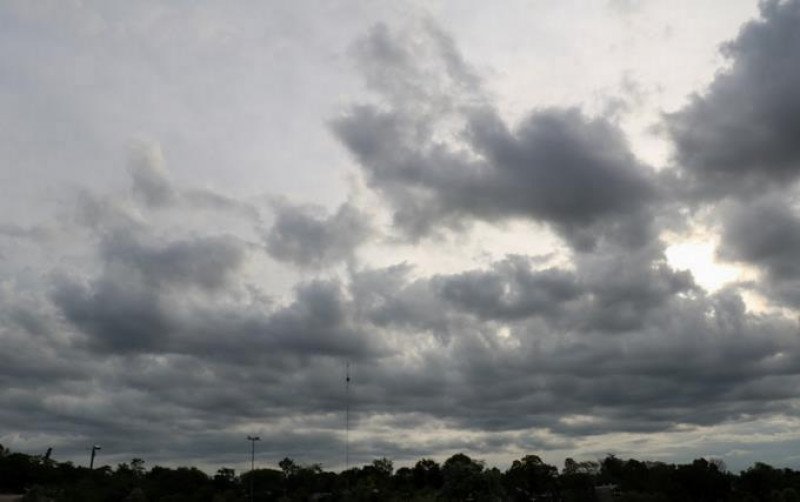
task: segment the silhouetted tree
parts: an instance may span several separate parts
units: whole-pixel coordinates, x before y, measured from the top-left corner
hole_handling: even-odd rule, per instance
[[[455,501],[488,501],[500,499],[500,486],[496,485],[497,477],[495,472],[488,476],[484,476],[484,466],[483,462],[473,460],[466,455],[460,453],[452,456],[445,461],[441,469],[443,481],[440,493],[442,500]]]
[[[442,471],[438,463],[431,459],[426,458],[418,461],[412,469],[412,475],[416,489],[430,489],[437,490],[441,488],[443,481]]]
[[[505,477],[507,490],[514,500],[523,501],[546,499],[555,500],[558,492],[556,483],[557,467],[544,463],[538,455],[528,455],[513,462]]]
[[[288,457],[283,458],[278,464],[284,474],[287,478],[294,474],[299,470],[299,466],[294,462],[294,460]]]
[[[595,483],[595,477],[599,470],[599,465],[595,462],[577,462],[571,458],[565,459],[564,468],[559,479],[561,497],[567,502],[593,502],[596,498],[594,487]]]
[[[254,495],[256,500],[275,500],[284,492],[285,480],[284,473],[278,470],[272,469],[254,469],[256,470],[246,472],[240,476],[241,487],[246,487],[246,491],[249,491],[250,484],[252,479],[254,490]]]
[[[772,491],[783,489],[782,474],[780,471],[765,463],[757,462],[753,466],[742,472],[739,478],[738,487],[741,491],[745,492],[753,496],[758,501],[771,502],[770,498],[774,498]]]
[[[119,464],[115,469],[105,466],[93,470],[35,456],[11,452],[0,446],[0,491],[25,493],[24,502],[246,502],[249,498],[248,481],[254,480],[256,500],[284,502],[388,502],[507,501],[598,502],[609,499],[615,502],[800,502],[800,473],[789,469],[776,469],[764,463],[757,463],[738,475],[727,472],[720,462],[702,459],[679,465],[630,459],[624,460],[611,455],[599,462],[566,460],[561,473],[534,454],[515,460],[505,474],[459,452],[440,465],[432,459],[421,459],[412,467],[394,468],[392,461],[386,458],[339,473],[324,471],[319,464],[299,465],[287,457],[279,463],[281,469],[257,469],[238,478],[232,469],[220,468],[212,478],[196,468],[187,467],[171,468],[156,466],[147,471],[141,458]]]
[[[701,458],[694,460],[691,464],[678,466],[675,471],[675,484],[679,489],[680,497],[688,502],[693,501],[714,501],[727,499],[731,488],[726,475],[718,469],[717,465]]]

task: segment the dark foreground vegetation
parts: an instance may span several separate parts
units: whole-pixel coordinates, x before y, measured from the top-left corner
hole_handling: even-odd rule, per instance
[[[391,460],[379,459],[368,465],[337,473],[324,471],[319,465],[299,465],[287,458],[280,462],[280,470],[260,469],[238,475],[231,469],[220,468],[213,477],[194,467],[165,468],[157,466],[147,469],[140,458],[113,468],[107,466],[91,469],[42,457],[9,452],[0,445],[0,493],[23,493],[23,501],[128,502],[152,501],[169,502],[198,501],[219,502],[250,501],[252,481],[253,499],[259,501],[586,501],[731,501],[800,502],[800,472],[758,463],[737,475],[726,471],[723,463],[701,459],[681,465],[621,459],[611,455],[600,461],[577,462],[568,458],[560,471],[534,455],[524,456],[504,472],[462,454],[455,454],[441,464],[429,459],[422,459],[413,466],[394,470]]]

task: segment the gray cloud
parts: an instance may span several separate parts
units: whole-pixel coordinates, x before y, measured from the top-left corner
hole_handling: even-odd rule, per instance
[[[102,238],[100,250],[107,267],[122,267],[140,274],[144,281],[166,285],[172,284],[197,286],[206,290],[214,290],[224,287],[242,265],[245,259],[245,248],[240,240],[232,236],[199,237],[192,240],[173,241],[163,245],[146,244],[135,239],[130,233],[119,232]]]
[[[213,226],[191,232],[192,221],[186,219],[186,211],[198,209],[178,202],[191,190],[169,185],[176,199],[157,206],[159,212],[155,218],[140,214],[126,199],[117,200],[84,192],[79,195],[77,224],[92,244],[99,266],[82,276],[56,270],[51,285],[51,299],[67,321],[83,335],[81,343],[91,351],[107,354],[188,354],[197,357],[211,353],[234,360],[257,358],[252,351],[267,350],[276,357],[305,357],[328,356],[359,358],[382,352],[381,343],[369,338],[355,322],[341,286],[335,281],[314,280],[297,284],[295,299],[283,306],[267,303],[255,284],[240,283],[246,265],[254,256],[248,251],[253,247],[239,236],[215,231]],[[328,257],[353,251],[348,239],[361,240],[368,226],[353,207],[345,205],[327,222],[311,222],[324,235],[311,235],[316,251]],[[288,260],[290,250],[302,252],[300,238],[308,238],[308,226],[300,225],[299,234],[291,224],[308,217],[305,208],[283,207],[275,227],[295,234],[281,234],[283,250]],[[210,204],[203,210],[224,213],[230,209],[227,205]],[[177,220],[185,228],[171,229],[170,223]],[[236,225],[225,230],[242,231]],[[133,199],[141,197],[134,189]]]
[[[777,301],[795,307],[800,306],[800,266],[797,262],[797,257],[800,252],[800,218],[789,200],[774,194],[753,201],[730,203],[722,211],[722,237],[718,253],[720,257],[727,260],[743,262],[757,267],[764,272],[763,279],[756,286],[758,290]]]
[[[800,134],[800,101],[795,90],[800,84],[800,70],[792,63],[800,54],[800,38],[797,34],[797,26],[800,21],[800,1],[768,1],[760,3],[760,18],[744,25],[735,39],[722,47],[723,54],[730,60],[730,66],[719,73],[705,92],[693,96],[686,107],[665,117],[668,131],[675,144],[677,168],[676,173],[667,173],[681,197],[713,203],[724,199],[723,205],[709,207],[711,224],[722,231],[719,258],[752,265],[763,271],[762,280],[752,286],[778,305],[797,306],[800,299],[800,285],[792,257],[799,247],[795,237],[799,228],[794,202],[800,155],[797,138]]]
[[[59,439],[56,447],[77,452],[82,441],[101,440],[111,449],[132,451],[121,437],[137,437],[137,447],[150,459],[186,457],[219,464],[235,459],[236,430],[218,430],[221,420],[239,428],[253,421],[268,424],[262,435],[276,439],[264,452],[277,458],[287,455],[336,463],[340,442],[343,362],[354,361],[352,395],[353,425],[361,434],[352,447],[363,455],[378,452],[397,458],[466,447],[482,452],[527,446],[564,447],[585,436],[622,431],[642,433],[713,424],[763,413],[789,413],[800,362],[796,323],[777,316],[750,314],[735,290],[708,296],[693,286],[690,276],[668,268],[658,250],[601,245],[577,258],[572,269],[543,267],[537,259],[514,255],[481,269],[413,278],[407,265],[355,272],[347,281],[315,280],[299,285],[286,305],[271,306],[240,297],[235,281],[202,279],[202,270],[177,267],[181,274],[157,273],[166,253],[189,249],[187,260],[209,248],[206,241],[168,241],[159,245],[120,241],[115,247],[100,239],[96,244],[106,266],[87,281],[59,279],[54,284],[53,305],[42,310],[28,304],[27,315],[8,316],[0,335],[13,349],[4,356],[7,377],[17,390],[3,392],[0,420],[17,430],[27,430],[26,418]],[[477,437],[458,441],[406,438],[399,429],[404,416]],[[35,345],[21,330],[49,335],[46,371],[29,366]],[[30,391],[56,375],[59,383],[47,384],[54,397],[30,399]],[[173,426],[184,428],[169,453],[160,445],[174,434]],[[387,435],[381,417],[397,417],[396,435]],[[187,430],[195,437],[195,446],[183,442]],[[231,273],[237,274],[237,260],[230,260]],[[59,331],[70,335],[59,342]]]
[[[319,267],[337,262],[351,257],[356,247],[364,241],[371,234],[371,225],[367,215],[349,203],[342,204],[335,213],[328,216],[324,215],[322,209],[314,206],[298,206],[283,202],[274,203],[275,220],[266,237],[267,250],[271,256],[279,260],[305,267]]]
[[[369,88],[376,92],[392,105],[403,104],[408,106],[407,111],[412,115],[429,117],[436,114],[451,111],[467,102],[482,103],[481,81],[478,75],[463,58],[451,37],[430,20],[422,20],[418,25],[401,33],[394,31],[384,24],[380,23],[374,26],[367,35],[353,46],[352,51],[356,62]]]
[[[548,330],[562,332],[617,333],[643,329],[651,320],[649,316],[658,313],[676,301],[678,295],[694,296],[701,293],[689,272],[672,270],[657,246],[635,250],[605,245],[596,249],[594,253],[577,255],[574,260],[575,270],[559,268],[536,269],[536,258],[521,256],[510,256],[487,269],[467,271],[451,275],[434,275],[425,279],[407,280],[410,268],[403,266],[357,272],[353,279],[353,291],[365,317],[379,325],[430,332],[445,340],[461,329],[475,329],[475,322],[504,323],[525,322],[533,318],[545,320],[549,325]]]
[[[369,355],[374,356],[382,351],[380,342],[369,337],[361,326],[354,323],[351,308],[338,284],[334,282],[318,281],[298,286],[295,300],[286,306],[275,309],[258,303],[259,299],[243,303],[241,298],[231,305],[237,290],[220,291],[227,283],[220,282],[219,271],[211,273],[191,267],[181,267],[154,280],[150,276],[158,267],[143,261],[128,263],[121,270],[114,256],[101,275],[85,284],[69,278],[57,278],[53,285],[52,299],[68,320],[87,337],[85,341],[89,349],[109,354],[144,353],[188,354],[199,357],[213,353],[220,357],[234,361],[258,359],[258,351],[266,351],[274,357],[310,357],[325,355],[358,359]],[[200,263],[218,263],[219,256],[202,256],[203,247],[193,248],[182,242],[181,247],[191,249],[190,254],[200,254]],[[199,296],[193,286],[199,286],[207,291],[210,286],[219,298]],[[196,275],[184,276],[180,272]]]
[[[552,223],[564,235],[579,246],[594,236],[582,233],[595,228],[610,227],[617,239],[635,246],[641,245],[649,240],[647,213],[656,193],[651,170],[637,162],[628,148],[624,134],[618,128],[602,118],[589,119],[575,109],[553,110],[536,111],[511,134],[495,115],[474,117],[470,122],[470,133],[476,150],[492,163],[496,176],[488,176],[485,194],[480,181],[465,194],[477,204],[487,204],[487,213],[496,210],[513,214],[529,215]],[[505,201],[506,207],[492,209],[492,201]]]
[[[567,319],[577,320],[585,326],[581,329],[615,332],[643,328],[650,322],[648,315],[663,308],[675,299],[676,295],[698,292],[690,273],[677,271],[670,267],[657,246],[627,252],[612,248],[605,248],[595,254],[576,256],[576,264],[580,279],[590,298],[590,304],[574,312]]]
[[[96,194],[87,190],[80,190],[75,199],[74,205],[75,209],[71,223],[75,230],[87,230],[99,234],[113,231],[120,229],[131,232],[140,230],[144,224],[141,218],[122,205],[120,201],[112,196]]]
[[[171,402],[178,421],[202,412],[247,417],[309,416],[318,413],[336,413],[342,401],[335,377],[346,359],[357,363],[353,408],[360,410],[355,423],[367,430],[375,416],[414,413],[457,429],[504,431],[534,429],[552,436],[541,443],[569,441],[569,437],[618,431],[654,431],[671,429],[677,423],[711,424],[750,413],[760,379],[771,378],[775,388],[763,397],[777,410],[791,397],[789,384],[798,367],[791,325],[780,319],[750,316],[735,293],[708,297],[694,287],[690,276],[668,268],[657,246],[633,248],[602,242],[590,253],[576,254],[573,269],[543,268],[538,259],[515,255],[483,269],[411,279],[407,265],[355,272],[348,281],[316,280],[300,285],[287,305],[273,307],[237,298],[235,277],[243,261],[235,240],[223,237],[152,241],[153,229],[142,223],[124,235],[98,230],[97,250],[105,267],[90,280],[60,279],[54,283],[53,303],[78,332],[69,346],[79,354],[98,353],[130,366],[130,375],[116,379],[122,393]],[[133,412],[131,423],[122,423],[101,411],[95,418],[60,414],[83,430],[135,430],[155,443],[165,432],[145,424],[145,415]],[[256,375],[267,387],[254,391],[263,404],[253,405],[248,400],[253,383],[242,383]],[[301,432],[286,448],[301,448],[309,433]],[[593,415],[591,423],[563,421],[572,415]],[[395,454],[403,456],[426,446],[398,447]],[[705,411],[686,418],[685,413],[701,402]],[[174,383],[168,389],[157,383],[166,379]],[[395,444],[383,437],[380,444]]]
[[[772,197],[765,199],[760,199],[748,204],[736,204],[726,210],[723,221],[724,229],[722,236],[723,244],[720,252],[723,258],[743,261],[763,266],[773,278],[786,277],[797,277],[800,273],[800,266],[796,259],[800,250],[800,219],[785,201]]]
[[[207,190],[189,189],[170,179],[157,157],[145,155],[130,165],[131,191],[124,196],[87,191],[79,194],[69,231],[51,235],[67,249],[47,269],[32,261],[0,283],[0,426],[0,441],[15,448],[23,436],[28,450],[50,446],[81,459],[89,442],[102,442],[104,458],[123,461],[135,455],[154,461],[209,464],[213,468],[247,458],[243,430],[263,436],[263,456],[272,460],[288,455],[334,467],[342,463],[345,362],[352,362],[353,450],[361,462],[369,455],[410,458],[462,449],[511,456],[526,448],[577,448],[588,436],[622,432],[642,434],[739,423],[758,417],[795,416],[800,357],[797,321],[781,314],[749,312],[736,285],[711,294],[696,285],[689,273],[673,269],[665,259],[656,219],[664,196],[651,169],[635,159],[621,130],[609,118],[588,116],[574,107],[531,110],[517,125],[509,125],[492,106],[482,84],[446,34],[429,24],[402,37],[381,25],[353,49],[374,97],[333,122],[333,129],[359,162],[367,181],[409,237],[423,237],[445,228],[466,229],[472,221],[500,222],[517,218],[545,222],[573,246],[562,266],[519,254],[454,273],[416,269],[405,263],[378,269],[350,258],[371,231],[361,212],[347,202],[330,215],[314,206],[278,205],[266,237],[255,204]],[[768,292],[789,302],[796,272],[798,219],[788,192],[729,202],[711,215],[722,228],[721,256],[758,265],[766,272]],[[274,280],[281,269],[259,252],[262,236],[273,259],[298,265],[284,296],[268,299],[258,286]],[[0,226],[9,246],[39,246],[49,260],[56,244],[21,225]],[[743,34],[781,25],[776,14],[797,4],[765,5],[766,23],[750,25]],[[670,119],[676,124],[700,118],[689,112],[697,101]],[[718,81],[748,72],[734,68]],[[744,35],[733,47],[756,44]],[[325,269],[348,259],[348,268]],[[751,57],[740,47],[736,61]],[[697,159],[685,156],[687,170]]]
[[[143,285],[125,279],[116,282],[112,280],[102,280],[89,285],[66,279],[59,279],[54,283],[53,300],[60,308],[68,320],[90,336],[90,345],[105,351],[155,350],[160,349],[174,328],[168,309]]]
[[[159,142],[139,142],[131,148],[127,167],[133,201],[148,210],[159,211],[178,208],[215,213],[228,213],[255,223],[261,222],[258,209],[250,202],[232,197],[206,188],[190,188],[176,185],[171,178]]]
[[[175,190],[164,166],[164,160],[160,149],[157,144],[140,144],[132,150],[128,168],[132,181],[132,190],[134,195],[148,205],[156,207],[162,206],[172,203],[176,197]]]
[[[52,229],[41,227],[24,227],[13,224],[0,224],[0,236],[16,239],[26,239],[36,241],[40,241],[45,240],[53,236],[54,229]]]
[[[241,241],[232,237],[199,237],[194,239],[164,243],[145,243],[147,228],[143,222],[127,226],[116,226],[110,231],[101,231],[98,247],[103,269],[100,275],[89,281],[82,281],[58,274],[53,281],[52,298],[68,319],[91,337],[90,344],[108,351],[156,350],[169,346],[165,341],[178,329],[174,311],[177,306],[164,301],[165,297],[175,292],[191,294],[194,288],[207,292],[217,291],[225,287],[244,262],[245,254]]]
[[[761,19],[746,24],[735,40],[723,46],[723,52],[730,60],[730,68],[720,72],[705,92],[694,96],[686,107],[666,117],[669,134],[676,145],[676,160],[686,181],[696,197],[720,197],[732,193],[748,193],[795,180],[800,170],[800,145],[796,139],[800,134],[800,100],[796,91],[800,84],[800,70],[794,62],[800,54],[800,39],[797,28],[800,17],[800,1],[766,1],[761,3]]]
[[[495,221],[512,218],[528,218],[549,223],[578,249],[590,249],[603,234],[637,247],[648,240],[651,207],[657,196],[652,170],[635,159],[621,130],[605,118],[589,118],[575,108],[536,110],[512,130],[482,96],[482,91],[449,39],[437,32],[427,41],[431,60],[416,61],[404,47],[418,40],[407,41],[380,28],[358,46],[369,85],[382,99],[381,105],[354,105],[347,114],[333,122],[333,130],[359,162],[371,187],[383,194],[393,206],[395,223],[413,238],[436,231],[437,227],[461,228],[474,219]]]
[[[503,262],[495,264],[491,271],[470,271],[452,276],[434,278],[434,287],[440,296],[460,308],[484,318],[495,319],[512,319],[540,314],[558,315],[561,305],[579,296],[580,290],[574,274],[558,269],[532,270],[530,261],[526,257],[514,256]]]
[[[452,330],[446,355],[431,354],[416,368],[398,375],[387,367],[380,370],[408,384],[408,391],[393,385],[391,408],[412,399],[420,409],[471,428],[509,429],[539,426],[570,435],[574,427],[561,419],[571,414],[590,415],[595,433],[613,430],[664,430],[678,423],[708,424],[753,412],[750,399],[789,404],[792,398],[791,383],[798,370],[796,323],[786,323],[778,318],[758,318],[745,313],[742,302],[735,294],[726,293],[719,296],[681,300],[671,297],[658,307],[639,313],[646,319],[634,329],[628,326],[604,333],[592,326],[562,330],[559,322],[534,320],[512,324],[508,335],[497,335],[497,328],[469,323],[471,329]],[[757,383],[762,379],[772,379],[772,391],[759,394]],[[415,374],[423,367],[438,365],[438,370]],[[370,375],[367,382],[379,382],[388,376]],[[416,387],[430,389],[419,395]],[[703,401],[702,411],[694,409]],[[382,401],[375,398],[373,406]]]

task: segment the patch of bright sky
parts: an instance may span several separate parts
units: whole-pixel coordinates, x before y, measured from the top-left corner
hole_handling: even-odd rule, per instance
[[[693,239],[677,242],[669,246],[665,252],[668,261],[672,267],[681,270],[689,270],[697,283],[705,289],[711,292],[718,290],[729,283],[745,279],[747,272],[740,267],[716,261],[715,256],[717,244],[715,240],[710,237],[706,239]]]
[[[719,44],[734,37],[742,23],[757,15],[757,2],[753,0],[731,0],[720,10],[718,2],[687,0],[664,2],[649,0],[590,2],[575,0],[554,2],[517,0],[503,3],[503,8],[481,9],[464,2],[440,2],[433,10],[435,16],[453,35],[466,58],[487,74],[486,85],[497,98],[503,114],[511,120],[520,120],[530,109],[551,106],[582,106],[590,112],[601,111],[620,98],[629,105],[629,114],[621,123],[630,136],[632,148],[644,160],[656,166],[666,163],[669,149],[651,130],[662,112],[677,109],[692,92],[702,91],[724,62],[718,51]]]
[[[410,272],[412,277],[425,277],[434,273],[443,274],[454,274],[468,269],[483,268],[510,255],[518,255],[538,257],[543,266],[570,267],[566,247],[552,232],[540,225],[519,221],[502,224],[476,222],[469,232],[461,233],[457,232],[447,233],[439,237],[428,239],[419,244],[398,242],[389,237],[382,241],[367,245],[359,251],[359,257],[371,267],[387,267],[404,261],[415,268]]]

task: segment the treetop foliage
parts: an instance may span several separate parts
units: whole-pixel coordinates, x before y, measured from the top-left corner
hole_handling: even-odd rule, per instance
[[[250,500],[251,490],[255,501],[297,502],[302,501],[333,502],[412,501],[423,502],[504,501],[597,502],[612,501],[635,502],[800,502],[800,472],[789,469],[778,469],[760,462],[738,474],[729,473],[721,461],[699,458],[686,465],[618,458],[611,454],[600,460],[578,461],[567,457],[561,470],[546,463],[538,455],[526,455],[516,461],[504,472],[459,452],[441,463],[428,458],[421,459],[412,466],[395,469],[391,459],[379,458],[370,464],[336,473],[324,470],[320,464],[302,465],[287,457],[278,463],[280,470],[263,468],[237,475],[232,468],[222,467],[212,476],[194,467],[171,468],[154,466],[148,470],[143,459],[135,458],[114,468],[106,466],[90,469],[40,456],[12,452],[0,445],[0,493],[23,494],[23,501],[114,502],[243,502]]]

